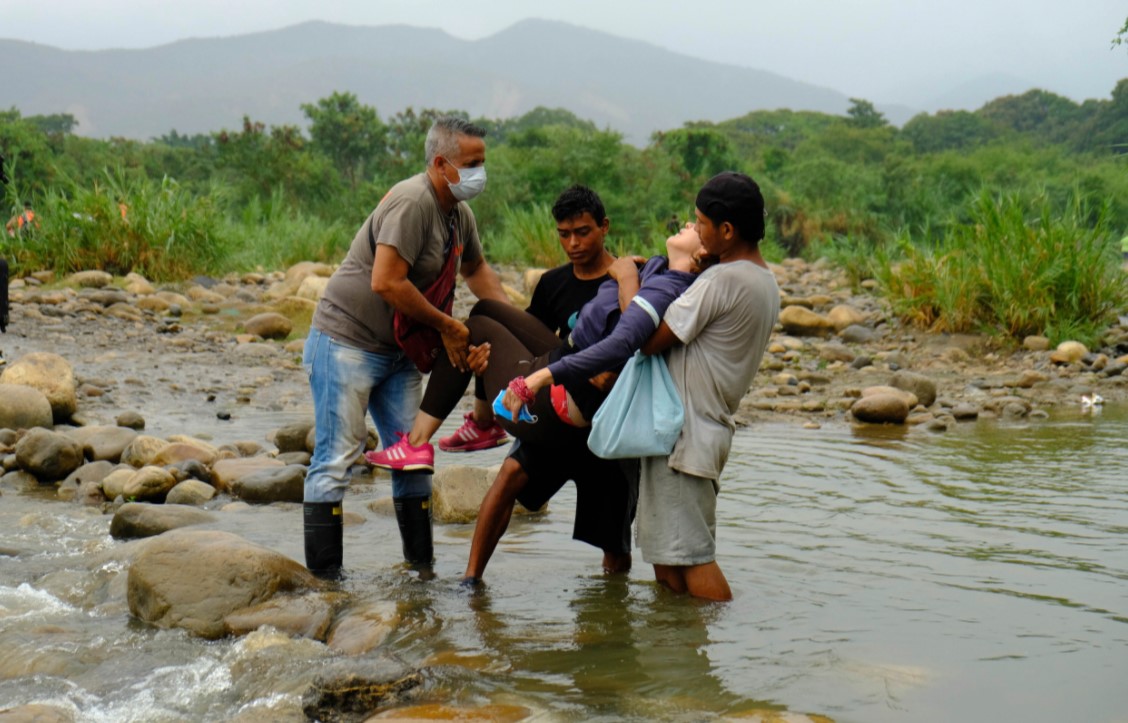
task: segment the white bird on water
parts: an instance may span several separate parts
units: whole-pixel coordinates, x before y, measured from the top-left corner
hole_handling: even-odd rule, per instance
[[[1099,394],[1095,393],[1089,395],[1081,395],[1081,401],[1083,410],[1100,408],[1104,401],[1104,399]]]

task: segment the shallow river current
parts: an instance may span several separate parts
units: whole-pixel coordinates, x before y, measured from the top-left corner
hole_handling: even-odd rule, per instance
[[[487,571],[487,587],[471,595],[457,587],[469,547],[472,525],[437,526],[436,578],[426,582],[401,567],[395,521],[367,509],[367,503],[390,493],[386,477],[358,486],[345,505],[366,520],[345,530],[346,590],[358,599],[394,601],[400,624],[380,649],[426,672],[419,699],[463,707],[512,706],[536,720],[701,720],[773,710],[847,721],[1128,721],[1128,407],[1107,407],[1098,415],[1060,409],[1048,421],[965,423],[943,435],[905,428],[853,428],[840,424],[805,431],[794,424],[759,424],[739,430],[724,480],[719,509],[719,559],[736,595],[730,604],[700,604],[658,589],[640,558],[629,576],[606,578],[599,572],[599,551],[570,540],[574,493],[567,487],[540,518],[515,519]],[[285,662],[269,658],[248,639],[202,642],[180,631],[157,631],[130,619],[125,599],[125,568],[108,533],[110,516],[40,494],[4,489],[0,501],[0,546],[20,553],[0,558],[0,708],[40,701],[70,709],[82,721],[165,721],[292,717],[299,708],[292,667],[315,665],[327,652],[315,642],[289,647]],[[302,561],[300,506],[281,504],[222,514],[220,526]],[[242,438],[258,437],[287,419],[243,419]],[[500,462],[501,450],[469,456],[439,455],[438,464]]]

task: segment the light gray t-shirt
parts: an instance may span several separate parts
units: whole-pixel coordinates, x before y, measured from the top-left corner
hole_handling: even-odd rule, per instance
[[[779,289],[773,274],[769,270],[749,261],[735,261],[709,267],[668,309],[663,320],[683,343],[666,352],[666,361],[685,408],[685,423],[669,459],[669,466],[684,473],[718,481],[728,457],[735,426],[733,418],[757,371],[780,311]]]
[[[408,280],[422,291],[434,282],[443,266],[445,246],[453,218],[462,250],[461,258],[456,261],[456,268],[464,261],[473,261],[483,256],[473,214],[466,202],[459,202],[449,216],[442,212],[433,186],[425,172],[394,185],[358,231],[344,261],[331,277],[312,319],[313,326],[333,338],[362,350],[378,353],[392,353],[398,350],[393,334],[393,308],[370,289],[375,244],[391,245],[409,265]]]

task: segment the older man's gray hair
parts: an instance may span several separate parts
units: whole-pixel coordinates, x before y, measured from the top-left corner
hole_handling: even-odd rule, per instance
[[[442,156],[449,159],[459,153],[459,136],[469,136],[479,138],[485,137],[487,131],[465,119],[453,116],[442,116],[435,120],[428,132],[425,142],[425,155],[426,165],[430,165],[436,156]]]

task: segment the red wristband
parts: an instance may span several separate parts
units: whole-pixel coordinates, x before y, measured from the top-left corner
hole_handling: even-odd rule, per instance
[[[520,399],[524,404],[529,405],[535,401],[535,394],[529,389],[523,376],[519,376],[510,381],[507,389]]]

